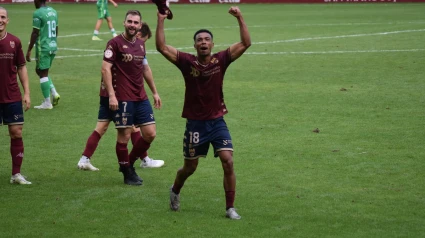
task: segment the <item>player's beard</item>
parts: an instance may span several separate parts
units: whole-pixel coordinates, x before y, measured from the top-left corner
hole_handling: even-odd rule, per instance
[[[126,36],[130,39],[132,39],[136,36],[137,32],[137,29],[134,27],[135,28],[131,27],[127,27],[125,28],[125,32]],[[134,33],[131,33],[132,32]]]

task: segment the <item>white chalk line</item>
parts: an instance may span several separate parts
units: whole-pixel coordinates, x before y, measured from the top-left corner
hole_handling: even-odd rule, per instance
[[[250,25],[249,28],[260,28],[281,27],[300,27],[307,26],[305,27],[316,26],[351,26],[374,25],[390,25],[413,24],[425,24],[425,21],[412,21],[410,22],[397,22],[375,23],[332,23],[302,24],[293,24],[287,23],[289,24],[263,25]],[[235,26],[211,26],[193,27],[169,28],[165,28],[165,31],[175,31],[206,28],[209,29],[217,29],[238,28],[239,26]],[[62,35],[64,36],[59,35],[58,38],[64,38],[84,36],[90,36],[94,33],[81,33],[83,34],[78,34]],[[113,34],[110,32],[99,32],[100,35]],[[155,29],[150,29],[154,32],[155,32]],[[119,33],[119,31],[116,32]]]
[[[303,55],[324,54],[345,54],[349,53],[353,54],[358,53],[384,53],[405,52],[421,52],[425,51],[425,49],[395,49],[391,50],[365,50],[337,51],[315,51],[293,52],[248,52],[250,51],[243,53],[246,55]],[[59,59],[68,58],[91,57],[96,56],[103,56],[103,53],[99,53],[97,54],[90,54],[76,55],[58,56],[54,57]],[[148,54],[159,54],[159,52],[153,51]]]
[[[425,31],[425,29],[412,29],[414,30],[409,30],[386,32],[370,33],[334,36],[321,37],[317,37],[301,38],[284,40],[264,42],[256,42],[252,43],[253,45],[260,44],[271,44],[293,42],[315,40],[333,39],[355,37],[359,37],[374,36],[395,34],[417,32],[421,32]],[[253,55],[272,55],[295,54],[331,54],[354,53],[364,53],[403,52],[414,52],[423,51],[423,49],[397,49],[395,50],[367,50],[345,51],[319,51],[297,52],[247,52],[244,54]],[[103,52],[103,50],[86,49],[66,48],[59,48],[59,50],[73,51],[86,52]],[[70,58],[75,57],[94,56],[98,56],[103,54],[87,54],[85,55],[76,55],[58,56],[55,58]],[[181,50],[188,49],[193,49],[193,45],[189,47],[180,47],[175,49]],[[147,54],[157,54],[157,51],[147,51]],[[215,45],[218,46],[229,46],[227,45]]]

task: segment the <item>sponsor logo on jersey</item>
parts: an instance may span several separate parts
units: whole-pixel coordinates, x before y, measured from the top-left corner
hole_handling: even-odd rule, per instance
[[[192,71],[190,74],[194,77],[198,77],[200,74],[200,72],[196,69],[197,68],[191,67]]]
[[[104,55],[106,59],[107,57],[108,59],[112,57],[113,55],[113,54],[112,50],[108,49],[106,50],[105,51]]]
[[[10,45],[12,49],[13,48],[15,47],[15,42],[14,41],[10,41]]]
[[[57,43],[55,41],[51,41],[49,44],[49,48],[50,47],[52,48],[57,47]]]
[[[122,61],[125,62],[131,62],[133,60],[133,56],[130,54],[123,54],[123,56]]]

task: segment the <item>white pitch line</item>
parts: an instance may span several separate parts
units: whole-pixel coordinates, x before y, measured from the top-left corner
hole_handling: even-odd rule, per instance
[[[420,32],[424,32],[425,30],[425,29],[414,29],[412,30],[408,30],[396,31],[388,32],[368,33],[358,34],[346,35],[334,36],[316,37],[300,38],[284,40],[271,41],[263,42],[253,42],[252,45],[274,44],[284,43],[295,42],[303,41],[318,40],[334,39],[345,38],[357,37],[376,36],[385,35],[396,34],[405,33]],[[59,48],[64,50],[83,51],[93,51],[91,50],[77,49],[67,48]],[[193,49],[193,46],[189,46],[187,47],[176,47],[176,49],[181,50],[189,49]],[[215,44],[216,47],[230,46],[232,44]]]
[[[263,42],[257,42],[252,44],[274,44],[279,43],[296,42],[300,41],[319,40],[331,39],[346,38],[354,37],[375,36],[385,35],[396,34],[405,33],[420,32],[424,32],[425,30],[425,29],[415,29],[411,30],[406,30],[398,31],[386,32],[370,33],[356,34],[348,35],[332,36],[318,37],[298,38],[294,39],[282,40]]]
[[[285,27],[289,27],[287,26],[293,27],[293,26],[297,27],[301,27],[306,26],[306,27],[315,26],[350,26],[373,25],[389,25],[412,24],[425,24],[425,21],[416,21],[411,22],[397,22],[375,23],[328,23],[306,24],[296,24],[298,23],[293,24],[259,25],[250,25],[249,28],[256,28]],[[240,28],[236,25],[237,26],[214,26],[192,27],[187,27],[165,28],[165,31],[175,31],[195,29],[205,28],[209,29],[213,29]],[[84,36],[90,36],[94,33],[80,33],[82,34],[59,35],[58,38],[64,38]],[[101,32],[98,34],[102,35],[111,34],[111,32]],[[155,32],[155,29],[150,29],[154,32]],[[116,32],[119,33],[119,31]]]
[[[359,34],[345,35],[336,36],[318,37],[300,38],[284,40],[264,42],[253,42],[252,45],[285,43],[314,40],[334,39],[343,38],[356,37],[375,36],[395,34],[405,33],[420,32],[424,32],[425,29],[415,29],[409,30],[386,32],[370,33]],[[247,52],[246,54],[254,55],[267,54],[271,55],[294,54],[325,54],[358,53],[366,53],[389,52],[410,52],[423,51],[423,49],[409,49],[405,50],[370,50],[348,51],[337,51],[305,52]],[[80,49],[70,48],[59,48],[59,50],[77,51],[84,52],[103,52],[103,50]],[[58,56],[55,58],[69,58],[74,57],[95,56],[102,55],[100,54],[89,54],[87,55],[78,55]],[[193,45],[189,47],[180,47],[175,49],[181,50],[186,49],[193,49]],[[147,51],[148,54],[157,54],[157,51]],[[219,47],[224,46],[230,46],[228,45],[214,45]]]
[[[421,52],[425,51],[425,49],[398,49],[396,50],[368,50],[346,51],[317,51],[295,52],[246,52],[243,54],[248,55],[298,55],[319,54],[338,54],[353,53],[351,54],[360,53],[382,53],[403,52]],[[60,56],[54,57],[59,59],[66,58],[73,58],[86,57],[99,56],[103,56],[103,52],[98,54],[94,54],[74,55]],[[154,51],[149,54],[158,54],[160,53]]]
[[[297,52],[246,52],[243,54],[252,55],[277,55],[302,54],[334,54],[355,53],[380,53],[401,52],[416,52],[425,51],[425,49],[400,49],[398,50],[368,50],[348,51],[317,51]]]

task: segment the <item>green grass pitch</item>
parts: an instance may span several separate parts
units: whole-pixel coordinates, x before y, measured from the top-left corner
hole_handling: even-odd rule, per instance
[[[184,84],[179,70],[156,52],[153,38],[147,42],[148,57],[164,108],[155,111],[157,126],[157,137],[149,151],[151,157],[165,160],[166,166],[159,169],[136,169],[145,181],[142,187],[124,186],[115,153],[116,132],[112,126],[101,141],[92,162],[101,170],[97,172],[79,171],[76,166],[88,137],[96,125],[102,52],[110,36],[105,21],[101,29],[102,42],[90,41],[97,15],[95,4],[51,4],[59,13],[59,50],[49,74],[62,98],[58,107],[48,111],[32,109],[25,113],[24,139],[25,155],[22,171],[33,184],[29,186],[9,185],[11,167],[7,126],[0,127],[0,237],[296,237],[425,237],[425,66],[425,4],[266,4],[240,5],[252,39],[252,47],[227,70],[224,86],[225,100],[230,113],[225,116],[233,138],[235,170],[237,177],[236,207],[243,219],[239,221],[226,220],[221,164],[210,153],[206,159],[201,159],[198,169],[181,190],[181,212],[170,212],[168,205],[168,192],[177,170],[182,164],[182,138],[185,122],[180,116],[183,104]],[[166,22],[166,42],[184,51],[193,52],[193,33],[200,28],[208,28],[214,33],[215,51],[224,49],[239,40],[237,21],[226,12],[231,5],[172,5],[174,19]],[[7,30],[21,38],[26,52],[31,32],[33,4],[5,5],[9,12],[10,22]],[[125,11],[138,8],[154,32],[156,25],[156,10],[153,4],[122,4],[117,8],[110,7],[115,29],[122,32]],[[38,105],[42,99],[38,79],[34,71],[35,62],[27,63],[30,79],[32,106]]]

